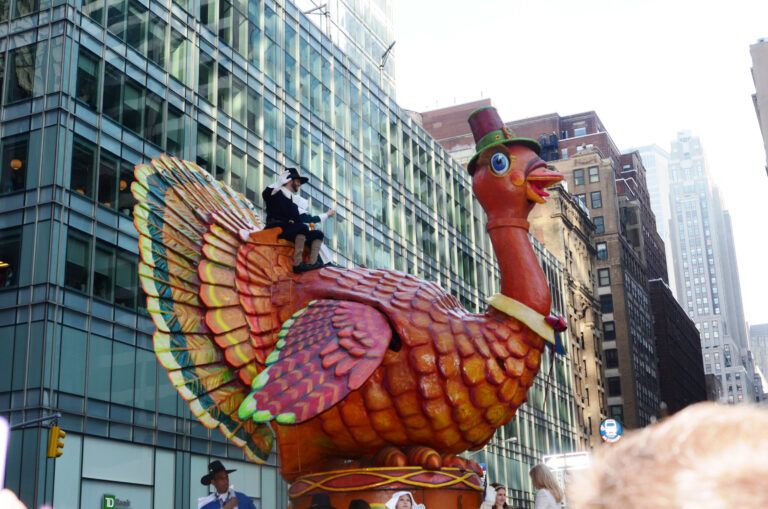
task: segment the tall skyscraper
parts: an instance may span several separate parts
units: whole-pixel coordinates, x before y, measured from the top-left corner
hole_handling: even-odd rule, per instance
[[[639,151],[646,174],[646,179],[651,207],[655,217],[657,230],[665,246],[665,251],[667,270],[670,275],[668,285],[676,297],[677,295],[674,274],[674,261],[669,232],[670,211],[669,196],[670,187],[669,180],[669,153],[657,145],[647,145],[633,150]]]
[[[165,152],[190,160],[260,205],[259,194],[284,166],[300,166],[311,182],[302,189],[314,210],[335,206],[339,214],[324,227],[337,264],[395,268],[436,281],[470,308],[478,309],[499,286],[483,211],[472,196],[469,175],[385,92],[375,57],[364,65],[352,57],[292,1],[246,0],[88,0],[75,4],[11,0],[0,4],[0,352],[0,413],[16,423],[57,411],[66,436],[63,457],[45,459],[46,428],[40,425],[11,433],[6,482],[31,507],[102,507],[106,494],[137,507],[190,507],[208,490],[198,482],[211,459],[221,459],[228,468],[236,468],[234,483],[263,509],[287,507],[285,488],[277,473],[274,454],[265,465],[253,465],[216,430],[209,430],[194,418],[155,359],[152,342],[153,327],[137,277],[138,237],[131,218],[133,166]],[[559,359],[550,384],[537,380],[531,403],[507,427],[520,440],[508,486],[524,498],[532,489],[524,472],[546,452],[570,452],[576,445],[569,359]],[[366,34],[391,33],[389,6],[371,13],[364,9],[389,3],[355,1],[332,4],[350,24],[348,41],[370,57],[378,52]],[[538,245],[538,253],[548,264],[552,288],[562,287],[562,268]]]
[[[712,186],[700,140],[685,130],[671,144],[670,172],[671,238],[676,270],[675,275],[679,302],[694,321],[701,334],[705,373],[717,376],[723,391],[723,399],[732,403],[752,399],[752,374],[749,369],[749,355],[735,252],[729,216],[723,209],[717,190]]]
[[[768,175],[768,38],[761,38],[754,44],[750,46],[750,51],[752,58],[752,74],[756,92],[752,97],[763,139],[766,156],[766,163],[765,170]]]

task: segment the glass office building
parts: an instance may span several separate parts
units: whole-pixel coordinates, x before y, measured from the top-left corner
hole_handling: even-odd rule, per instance
[[[164,152],[192,160],[260,205],[259,193],[285,165],[297,165],[312,178],[307,193],[314,210],[337,206],[338,216],[324,227],[339,264],[396,268],[437,281],[470,308],[483,308],[483,299],[496,291],[498,277],[480,206],[472,199],[468,175],[380,88],[381,76],[350,56],[291,2],[266,0],[53,0],[8,0],[0,2],[0,349],[0,412],[15,424],[59,410],[67,435],[63,457],[46,459],[47,428],[38,426],[12,432],[6,482],[30,507],[52,502],[57,509],[93,506],[109,494],[136,507],[188,507],[207,492],[197,481],[213,457],[238,470],[233,483],[265,508],[285,507],[285,488],[278,475],[274,455],[264,467],[245,463],[241,451],[196,422],[152,354],[152,327],[136,275],[137,237],[132,221],[132,166]],[[543,411],[523,409],[513,429],[533,456],[550,452],[546,447],[563,447],[565,431],[540,443],[552,422],[541,416],[573,402],[558,371],[556,400]],[[357,1],[345,3],[353,10],[369,4]]]

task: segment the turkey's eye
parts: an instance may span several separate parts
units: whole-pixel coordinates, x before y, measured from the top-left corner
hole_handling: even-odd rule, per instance
[[[509,159],[505,153],[501,152],[497,152],[491,157],[490,162],[490,167],[494,174],[498,175],[502,175],[508,171],[510,167]]]

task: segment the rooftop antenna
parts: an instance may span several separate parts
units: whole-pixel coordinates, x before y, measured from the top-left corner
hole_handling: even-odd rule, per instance
[[[330,34],[330,13],[327,7],[327,3],[323,3],[316,6],[306,11],[303,11],[303,14],[307,15],[315,13],[325,16],[326,26],[326,31],[329,36]]]
[[[380,73],[380,88],[383,88],[383,74],[386,61],[388,57],[396,42],[397,41],[393,41],[386,49],[382,55],[380,61],[379,65]]]

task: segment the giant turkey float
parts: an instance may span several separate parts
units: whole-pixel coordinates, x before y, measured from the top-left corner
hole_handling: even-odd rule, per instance
[[[428,507],[476,509],[482,500],[479,465],[457,454],[485,447],[497,428],[512,420],[539,370],[542,351],[564,327],[562,319],[550,315],[550,292],[528,236],[527,214],[547,197],[545,189],[563,179],[538,156],[540,148],[534,140],[516,137],[503,124],[494,108],[482,108],[468,118],[478,150],[468,165],[474,194],[488,216],[487,227],[500,268],[501,288],[481,315],[470,313],[435,283],[389,269],[324,267],[297,275],[293,271],[293,244],[278,238],[280,228],[265,229],[251,202],[192,163],[166,156],[135,167],[135,224],[140,234],[140,278],[156,328],[153,346],[173,385],[203,425],[218,429],[253,462],[265,463],[276,440],[281,474],[290,485],[289,494],[294,509],[307,509],[314,494],[326,493],[337,508],[358,497],[381,504],[397,491],[407,490]]]

